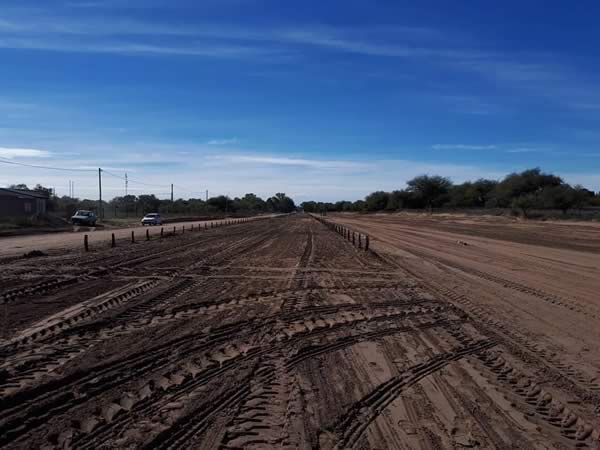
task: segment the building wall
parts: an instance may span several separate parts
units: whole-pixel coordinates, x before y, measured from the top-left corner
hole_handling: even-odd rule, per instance
[[[44,199],[30,198],[20,198],[12,196],[4,196],[0,195],[0,217],[6,218],[9,217],[26,217],[38,214],[46,214],[46,202]]]

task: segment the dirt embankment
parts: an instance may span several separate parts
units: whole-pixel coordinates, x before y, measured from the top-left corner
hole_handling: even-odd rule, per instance
[[[0,281],[4,325],[0,353],[0,446],[8,448],[397,448],[401,449],[484,448],[594,448],[600,435],[596,410],[600,404],[600,389],[595,380],[600,358],[592,342],[598,342],[593,291],[598,285],[596,252],[520,243],[515,239],[493,239],[482,234],[456,234],[441,224],[404,223],[344,216],[333,219],[372,234],[372,251],[360,250],[309,216],[297,215],[198,231],[115,249],[97,247],[88,253],[54,253],[50,256],[4,263]]]
[[[157,239],[160,235],[161,228],[168,234],[179,234],[195,229],[214,226],[240,219],[219,219],[215,220],[192,222],[172,222],[159,226],[131,226],[122,228],[88,227],[71,227],[69,232],[51,233],[38,233],[34,235],[24,235],[4,237],[0,237],[0,259],[8,257],[16,257],[35,250],[55,254],[60,254],[66,251],[83,251],[84,234],[88,234],[90,246],[94,249],[99,249],[110,247],[113,233],[117,241],[123,244],[131,241],[131,233],[133,232],[138,241],[146,238],[146,231],[150,234],[150,239]],[[243,220],[254,220],[272,216],[257,216],[249,218]]]

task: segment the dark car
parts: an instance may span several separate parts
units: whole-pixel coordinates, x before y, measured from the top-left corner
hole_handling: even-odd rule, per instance
[[[79,210],[71,217],[71,221],[73,225],[95,226],[97,219],[96,215],[92,212],[87,210]]]

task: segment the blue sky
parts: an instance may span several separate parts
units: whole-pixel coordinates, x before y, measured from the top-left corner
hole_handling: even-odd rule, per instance
[[[600,26],[600,3],[587,0],[576,3],[545,1],[462,2],[334,1],[178,0],[1,0],[0,17],[0,158],[20,163],[87,170],[64,172],[0,164],[0,185],[40,182],[55,187],[60,195],[68,193],[68,180],[74,180],[77,196],[97,197],[97,182],[92,168],[105,167],[105,197],[124,194],[123,174],[128,172],[131,193],[153,193],[166,198],[170,183],[176,183],[176,197],[198,196],[206,190],[235,196],[249,191],[265,196],[283,190],[298,201],[356,199],[376,189],[400,189],[409,178],[424,173],[447,175],[456,182],[483,177],[498,178],[511,171],[537,166],[561,174],[566,180],[600,191]]]

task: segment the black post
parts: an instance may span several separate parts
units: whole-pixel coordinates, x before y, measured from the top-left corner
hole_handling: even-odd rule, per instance
[[[149,229],[146,229],[146,241],[149,241],[150,240]]]
[[[362,247],[362,238],[360,232],[358,235],[358,246],[360,250]]]
[[[102,197],[102,175],[101,177],[102,170],[100,167],[98,170],[99,194],[98,211],[98,218],[101,219],[103,218]]]
[[[368,235],[366,236],[365,245],[365,251],[368,251],[369,250],[369,246],[370,240]]]
[[[134,231],[132,231],[131,234],[131,242],[134,243],[135,243],[135,238]]]
[[[111,246],[112,248],[116,247],[116,244],[115,235],[116,234],[112,233],[111,240]]]
[[[88,234],[84,235],[84,247],[86,252],[89,251],[88,239],[88,235],[86,235]]]
[[[164,229],[165,228],[161,227],[161,231],[160,234],[162,238],[164,234]]]
[[[173,229],[173,233],[176,234],[176,226],[174,226]]]
[[[356,239],[355,232],[353,232],[352,235],[352,241],[353,245],[356,245]]]

